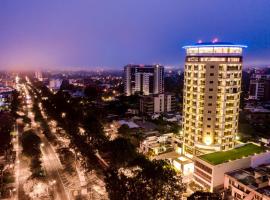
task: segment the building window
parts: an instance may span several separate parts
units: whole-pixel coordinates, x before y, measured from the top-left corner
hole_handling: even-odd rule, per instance
[[[214,97],[210,96],[209,95],[209,99],[212,99]]]
[[[212,169],[197,161],[195,161],[195,166],[210,174],[212,174]]]
[[[213,88],[209,88],[209,91],[213,91]]]
[[[213,84],[214,81],[209,81],[210,84]]]
[[[209,114],[213,113],[211,112],[213,111],[208,111]]]
[[[208,103],[208,106],[212,106],[212,103]]]
[[[211,128],[211,126],[209,125],[207,125],[207,128]],[[207,132],[207,134],[208,134],[208,133]]]
[[[213,65],[209,67],[212,69],[215,67]]]
[[[210,76],[214,76],[214,73],[210,73]]]
[[[212,118],[207,118],[208,121],[212,120],[210,119]]]

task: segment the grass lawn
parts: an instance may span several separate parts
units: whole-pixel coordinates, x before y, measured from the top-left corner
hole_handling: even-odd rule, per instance
[[[215,153],[206,154],[198,157],[214,165],[220,164],[226,162],[230,160],[234,160],[244,157],[242,156],[246,157],[252,155],[253,155],[256,153],[260,153],[265,151],[265,149],[264,148],[251,143],[249,143],[245,145],[238,148],[232,149],[233,150],[214,152]]]

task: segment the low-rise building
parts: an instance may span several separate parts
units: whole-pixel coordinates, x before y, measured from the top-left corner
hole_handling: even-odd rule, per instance
[[[172,122],[176,122],[180,125],[182,125],[183,119],[182,115],[181,115],[177,113],[176,114],[172,113],[168,113],[164,115],[163,118],[164,121]]]
[[[183,183],[188,183],[193,179],[194,169],[194,162],[189,158],[185,156],[181,155],[174,159],[173,159],[172,163],[176,170],[181,172],[183,176],[182,175],[183,180],[182,178]]]
[[[104,127],[104,131],[106,135],[110,137],[112,139],[116,139],[114,138],[118,137],[118,129],[123,125],[127,125],[130,130],[130,131],[134,131],[134,132],[140,128],[140,126],[134,122],[133,121],[123,120],[114,120],[113,122],[108,124]]]
[[[140,99],[140,113],[151,115],[155,113],[163,113],[175,111],[175,96],[171,94],[152,94],[154,95],[141,96]]]
[[[265,120],[266,119],[270,117],[270,110],[268,109],[266,109],[262,107],[253,107],[255,108],[246,109],[246,119],[250,121],[252,123],[254,123],[259,124],[264,122]]]
[[[256,144],[248,143],[243,145],[227,151],[222,151],[206,154],[199,156],[194,157],[194,181],[198,184],[202,186],[206,189],[212,192],[223,188],[224,178],[224,174],[231,171],[243,168],[256,167],[262,164],[270,162],[270,153],[267,149]]]
[[[0,111],[3,110],[7,110],[9,109],[12,98],[12,93],[14,89],[13,88],[4,86],[0,86]]]
[[[259,166],[255,168],[247,168],[241,169],[226,173],[224,179],[224,188],[228,191],[230,196],[232,197],[236,200],[270,200],[270,164],[266,164],[266,165]]]
[[[145,154],[152,152],[154,157],[155,156],[156,156],[163,153],[172,151],[176,151],[180,154],[181,154],[181,150],[180,152],[182,142],[177,135],[176,135],[172,133],[161,134],[157,131],[153,131],[151,132],[145,133],[145,138],[141,141],[139,151]]]
[[[174,133],[161,134],[157,131],[153,131],[153,132],[148,133],[144,140],[140,143],[140,151],[145,154],[149,153],[147,152],[151,152],[155,155],[156,155],[169,151],[173,150],[172,142],[173,134]]]

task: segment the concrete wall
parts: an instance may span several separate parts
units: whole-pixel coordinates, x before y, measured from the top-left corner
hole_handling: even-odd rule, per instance
[[[251,157],[246,157],[248,158],[244,158],[228,162],[217,165],[216,165],[211,169],[213,169],[212,176],[212,187],[214,188],[220,186],[222,186],[224,183],[224,174],[227,172],[233,171],[237,169],[246,168],[250,166],[251,161]]]

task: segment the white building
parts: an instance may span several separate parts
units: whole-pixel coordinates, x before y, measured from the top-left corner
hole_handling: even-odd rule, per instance
[[[164,113],[175,111],[175,96],[171,94],[152,94],[154,95],[142,96],[140,98],[140,112],[149,115],[151,115],[155,113],[157,114],[166,112]]]
[[[44,80],[43,79],[42,72],[40,71],[36,71],[35,74],[35,78],[39,80],[40,81]]]
[[[238,169],[245,168],[253,167],[253,168],[266,163],[270,163],[270,152],[264,148],[252,143],[248,143],[234,149],[226,151],[221,151],[194,157],[194,181],[203,187],[207,190],[212,192],[223,188],[224,178],[224,174]]]
[[[60,79],[51,79],[49,82],[49,89],[54,90],[59,90],[62,83],[62,80]]]
[[[198,44],[183,47],[186,51],[185,75],[184,82],[183,114],[184,120],[183,124],[184,140],[184,151],[195,155],[217,151],[232,149],[235,144],[238,131],[238,120],[240,99],[242,70],[242,55],[243,49],[247,46],[241,45],[236,45],[231,43],[214,42],[210,43],[196,43]]]
[[[144,140],[140,143],[140,152],[146,154],[150,151],[151,151],[156,155],[157,155],[164,152],[169,150],[173,150],[174,148],[173,144],[174,140],[174,134],[172,133],[160,134],[159,132],[155,131],[148,133]]]
[[[128,65],[124,67],[124,79],[125,91],[125,95],[128,96],[135,94],[136,92],[140,93],[144,95],[155,94],[163,93],[164,91],[164,67],[159,65]]]

